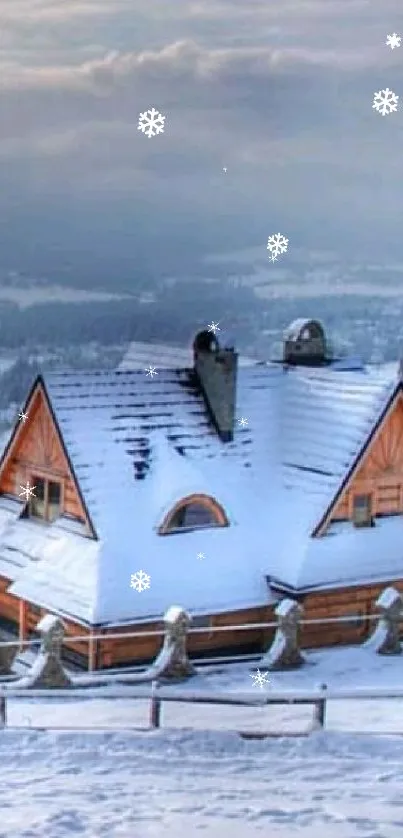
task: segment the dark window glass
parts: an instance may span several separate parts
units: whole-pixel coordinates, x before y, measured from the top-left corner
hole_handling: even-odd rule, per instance
[[[49,521],[53,521],[58,517],[60,513],[61,497],[61,488],[60,483],[49,481],[48,486],[48,514],[47,516]]]
[[[217,525],[217,521],[209,508],[202,504],[198,503],[192,503],[180,507],[173,517],[168,529],[193,528],[208,526],[213,526]]]
[[[215,519],[210,510],[202,504],[196,503],[185,506],[184,515],[184,519],[183,526],[188,527],[195,527],[200,526],[213,525],[216,523]]]
[[[372,516],[371,505],[371,496],[362,494],[354,496],[353,501],[353,517],[355,525],[361,525],[370,524]]]
[[[34,476],[32,480],[34,495],[30,497],[29,508],[30,513],[33,517],[44,518],[46,509],[45,502],[45,480],[39,477]]]

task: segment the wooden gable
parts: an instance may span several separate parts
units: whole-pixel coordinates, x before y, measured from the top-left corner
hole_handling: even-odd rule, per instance
[[[22,488],[28,481],[32,485],[33,475],[58,481],[62,487],[62,507],[63,513],[85,522],[93,534],[93,529],[76,479],[71,466],[58,428],[42,383],[39,379],[33,389],[24,410],[28,418],[18,424],[0,463],[0,493],[19,497]]]
[[[342,490],[336,498],[317,534],[322,534],[332,521],[352,519],[353,500],[355,496],[370,495],[373,516],[403,514],[403,391],[399,389],[377,427],[370,437],[364,449],[361,453]]]

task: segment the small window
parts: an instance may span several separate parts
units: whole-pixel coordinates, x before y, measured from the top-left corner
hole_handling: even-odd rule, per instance
[[[161,535],[172,533],[187,532],[200,528],[223,527],[228,526],[228,520],[223,509],[214,498],[206,495],[194,494],[182,499],[171,511],[166,517],[158,530]]]
[[[202,504],[198,503],[192,503],[183,506],[176,512],[171,521],[170,529],[187,528],[210,526],[215,526],[217,522],[209,508]]]
[[[353,501],[353,521],[355,526],[371,526],[373,522],[372,515],[372,510],[371,497],[369,494],[355,495]]]
[[[29,515],[32,517],[52,522],[60,515],[61,509],[61,484],[58,482],[44,479],[34,475],[31,480],[31,484],[34,488],[34,493],[30,499],[29,504]]]

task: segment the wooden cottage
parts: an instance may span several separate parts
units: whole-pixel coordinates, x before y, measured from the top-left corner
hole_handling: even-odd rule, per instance
[[[389,583],[403,590],[403,390],[397,365],[373,369],[334,362],[326,357],[326,338],[318,321],[297,321],[285,334],[283,363],[239,364],[236,351],[222,347],[209,331],[198,333],[193,346],[193,367],[160,369],[150,376],[143,369],[108,372],[54,373],[36,379],[23,407],[24,418],[16,423],[0,462],[0,625],[27,638],[44,612],[62,615],[67,631],[65,655],[87,667],[98,668],[151,660],[162,641],[145,633],[162,627],[162,617],[169,605],[180,604],[191,613],[195,625],[207,629],[190,637],[191,654],[261,650],[271,637],[271,629],[234,630],[229,627],[271,621],[276,601],[286,595],[304,603],[306,618],[351,614],[351,622],[337,626],[305,626],[303,641],[308,646],[360,639],[367,628],[356,616],[370,614],[379,591]],[[140,570],[150,578],[142,591],[134,587]],[[219,625],[229,626],[228,632],[212,632]],[[77,636],[88,638],[88,642],[72,643]],[[134,630],[145,637],[127,637]]]

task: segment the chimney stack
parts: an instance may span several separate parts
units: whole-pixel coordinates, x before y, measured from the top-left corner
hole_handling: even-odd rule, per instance
[[[217,338],[207,329],[197,334],[193,344],[194,362],[194,369],[200,385],[208,411],[220,437],[223,442],[233,441],[236,401],[236,384],[238,355],[233,348],[220,348]]]

